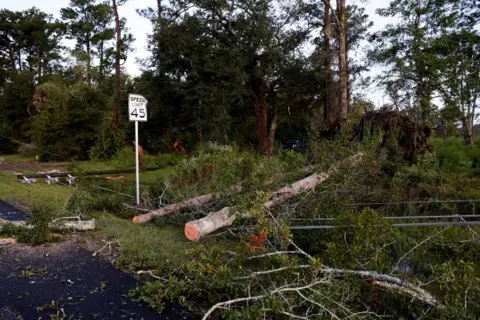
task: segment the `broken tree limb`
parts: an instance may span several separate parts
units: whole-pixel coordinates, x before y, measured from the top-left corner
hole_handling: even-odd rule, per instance
[[[149,212],[145,214],[135,216],[132,220],[135,224],[141,223],[145,223],[151,220],[155,216],[167,216],[185,209],[189,207],[197,206],[201,206],[206,204],[216,199],[224,198],[230,194],[226,193],[208,193],[210,194],[203,195],[193,198],[174,204],[169,205],[159,209]],[[299,172],[310,172],[316,168],[316,166],[307,166],[309,167],[302,168]],[[235,192],[241,192],[241,184],[239,184],[234,188]],[[287,192],[282,189],[277,192]],[[279,195],[272,195],[273,199]],[[300,187],[296,187],[292,185],[293,188],[302,188]]]
[[[231,226],[237,217],[233,213],[234,209],[230,207],[226,207],[219,211],[211,213],[201,219],[191,221],[186,223],[184,231],[187,238],[192,241],[198,241],[203,237],[221,228]],[[288,186],[278,190],[271,194],[268,201],[264,205],[264,209],[268,210],[296,196],[301,193],[315,189],[317,185],[321,184],[331,176],[333,172],[337,170],[338,165],[331,167],[327,172],[313,174]],[[345,162],[351,166],[355,166],[361,158],[363,154],[359,153],[348,158]]]
[[[60,220],[50,223],[49,228],[53,229],[62,230],[69,230],[82,231],[95,230],[95,221],[93,218],[92,220],[82,221],[81,220],[75,221],[60,221]],[[14,225],[18,227],[22,227],[33,230],[34,226],[29,224],[25,221],[11,221],[0,219],[0,230],[5,224],[10,224]]]
[[[171,214],[193,206],[199,206],[204,205],[214,200],[214,199],[222,197],[224,195],[221,193],[208,193],[210,194],[200,196],[190,199],[186,200],[182,202],[169,205],[154,211],[148,212],[148,213],[136,216],[132,220],[135,224],[141,223],[145,223],[152,219],[155,216],[166,216]]]

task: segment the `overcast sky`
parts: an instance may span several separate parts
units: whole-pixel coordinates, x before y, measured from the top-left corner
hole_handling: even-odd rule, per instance
[[[134,46],[135,47],[134,58],[129,58],[125,65],[128,72],[132,75],[140,75],[140,68],[136,62],[137,58],[144,58],[149,56],[146,50],[146,45],[147,33],[151,32],[151,25],[149,21],[141,17],[136,13],[136,9],[156,6],[156,0],[129,0],[127,3],[119,8],[119,13],[121,17],[126,17],[128,21],[128,25],[136,40]],[[0,0],[0,8],[5,8],[11,10],[24,10],[34,6],[59,18],[60,9],[68,6],[70,0]],[[366,8],[366,12],[374,23],[374,25],[371,31],[375,31],[383,28],[389,19],[382,18],[375,14],[375,9],[387,6],[390,1],[382,0],[353,0],[346,3],[356,3]],[[384,103],[383,93],[374,86],[364,93],[370,99],[378,106]],[[379,72],[378,68],[371,71],[369,75],[373,76]]]

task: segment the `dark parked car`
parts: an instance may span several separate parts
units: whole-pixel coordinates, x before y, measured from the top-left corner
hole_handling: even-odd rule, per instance
[[[285,149],[292,150],[296,150],[304,148],[304,143],[299,140],[288,140],[281,146]]]

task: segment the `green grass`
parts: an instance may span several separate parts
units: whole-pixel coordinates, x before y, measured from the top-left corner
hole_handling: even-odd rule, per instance
[[[45,170],[39,169],[24,169],[26,170],[4,171],[0,171],[0,199],[8,202],[15,201],[19,201],[26,204],[31,207],[38,203],[43,203],[51,206],[54,208],[62,208],[72,191],[68,186],[58,184],[52,185],[47,185],[43,179],[38,179],[34,185],[22,184],[20,180],[13,174],[18,172],[25,174],[34,173]],[[141,184],[149,184],[165,178],[173,172],[173,166],[155,171],[141,172],[140,177]],[[92,161],[84,161],[76,163],[81,171],[108,170],[116,169],[110,162]],[[10,155],[4,156],[6,163],[13,164],[26,163],[34,161],[34,158],[25,157],[21,155]],[[135,174],[123,174],[128,182],[135,182]],[[63,177],[60,181],[65,184],[67,183]],[[67,170],[67,168],[56,168],[62,170]],[[48,168],[47,170],[51,170],[55,168]]]
[[[0,163],[4,164],[19,164],[28,163],[37,162],[35,156],[30,156],[18,154],[13,154],[15,155],[0,155],[0,158],[4,158],[5,160]]]
[[[9,202],[16,201],[20,201],[31,207],[37,204],[43,204],[51,206],[54,208],[61,208],[71,193],[72,189],[68,187],[60,185],[47,185],[41,178],[33,185],[24,184],[14,175],[12,171],[0,171],[0,180],[1,200]]]
[[[190,242],[184,235],[183,226],[176,226],[168,225],[160,227],[153,224],[141,224],[137,225],[128,220],[121,219],[108,214],[101,214],[97,219],[97,230],[94,236],[99,240],[114,241],[118,241],[121,251],[120,257],[116,261],[117,266],[127,271],[131,272],[142,269],[151,269],[167,271],[172,271],[188,261],[186,251],[200,245],[212,246],[213,245],[220,245],[228,249],[233,249],[237,243],[227,242],[222,238],[211,237],[204,239],[198,243]]]
[[[97,241],[114,241],[113,246],[120,248],[120,253],[116,260],[116,266],[128,272],[153,269],[167,274],[178,268],[189,260],[186,251],[200,245],[208,246],[219,245],[227,249],[233,249],[237,243],[225,241],[223,238],[211,237],[204,239],[199,243],[193,243],[186,239],[182,223],[160,225],[152,223],[137,225],[133,224],[130,219],[124,219],[114,216],[115,212],[85,212],[88,216],[96,219],[96,230],[87,234],[87,237],[92,238]],[[13,171],[0,171],[0,199],[8,202],[19,201],[31,207],[40,204],[44,204],[58,211],[62,209],[73,189],[63,185],[48,185],[40,178],[34,185],[22,184],[20,179],[15,176]],[[140,180],[142,184],[150,184],[167,177],[173,172],[174,166],[154,171],[141,172]],[[108,162],[89,161],[78,163],[79,167],[85,171],[114,169]],[[125,193],[133,193],[133,185],[113,184],[109,187],[113,189],[124,188],[131,188]],[[103,184],[104,175],[100,178],[90,177],[92,184]],[[127,182],[135,182],[135,174],[124,174]],[[12,157],[8,160],[18,164],[20,157]],[[22,173],[40,171],[40,169],[24,170]],[[107,191],[95,190],[94,192],[109,194]],[[63,177],[60,182],[66,183]]]
[[[81,171],[87,171],[106,170],[112,170],[116,169],[111,163],[103,161],[81,161],[83,162],[78,162],[79,167]]]

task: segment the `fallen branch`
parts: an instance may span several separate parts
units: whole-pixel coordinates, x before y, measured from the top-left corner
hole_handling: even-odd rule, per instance
[[[260,295],[234,299],[218,303],[211,307],[203,317],[202,320],[206,320],[216,309],[220,308],[224,308],[233,304],[250,301],[255,301],[263,299],[268,296],[280,293],[291,292],[298,292],[302,290],[308,289],[314,286],[321,284],[330,284],[330,282],[325,280],[319,280],[305,286],[297,287],[276,289],[272,291],[267,295]]]
[[[207,204],[212,201],[216,199],[224,198],[228,194],[224,193],[208,193],[210,194],[200,196],[190,199],[184,201],[179,203],[169,205],[154,211],[150,211],[146,214],[136,216],[131,220],[135,223],[145,223],[151,220],[155,216],[167,216],[180,211],[189,207],[197,206],[201,206]],[[302,168],[299,172],[310,172],[316,168],[316,166],[307,166],[309,167]],[[234,188],[236,192],[241,192],[241,183]],[[275,195],[275,194],[271,196],[273,202],[276,197],[277,197],[281,194]],[[285,188],[278,191],[279,192],[285,192]],[[293,188],[299,188],[296,186],[292,185]]]
[[[274,289],[267,294],[234,299],[218,303],[209,309],[202,319],[207,319],[216,309],[225,308],[233,304],[244,302],[255,301],[260,300],[273,295],[288,292],[295,292],[306,301],[316,305],[328,312],[332,318],[339,318],[322,305],[310,299],[301,293],[302,290],[309,289],[320,284],[332,284],[331,278],[342,277],[349,275],[353,275],[358,276],[364,279],[373,280],[372,284],[389,290],[393,290],[404,293],[426,304],[433,306],[437,308],[441,308],[441,304],[428,292],[401,279],[385,274],[380,274],[374,271],[362,271],[352,270],[334,269],[324,266],[319,269],[315,269],[313,265],[301,265],[294,267],[285,267],[271,270],[255,272],[248,276],[236,278],[238,280],[251,279],[259,276],[266,275],[292,269],[311,269],[324,275],[323,279],[318,279],[309,284],[301,286]]]
[[[168,282],[169,280],[165,278],[154,275],[152,270],[141,270],[136,272],[137,275],[145,274],[149,274],[152,277],[158,280],[165,281],[163,282]]]
[[[221,228],[231,226],[237,217],[234,213],[234,208],[226,207],[219,211],[211,213],[204,218],[187,222],[185,226],[185,234],[188,239],[192,241],[198,241],[203,237]],[[268,201],[264,205],[264,210],[268,211],[270,209],[296,196],[301,193],[315,189],[317,185],[321,184],[331,176],[333,172],[337,170],[338,166],[335,166],[326,172],[313,174],[307,177],[281,189],[271,194]],[[359,153],[347,159],[345,162],[352,166],[358,163],[363,154]]]
[[[423,302],[438,308],[442,305],[430,294],[430,293],[399,278],[384,274],[380,274],[374,271],[364,271],[350,270],[336,269],[325,267],[321,270],[325,275],[337,276],[341,276],[354,275],[359,276],[363,278],[374,280],[374,284],[383,287],[391,289],[396,289],[402,291]]]
[[[166,216],[171,214],[193,206],[199,206],[204,205],[214,200],[223,196],[223,193],[208,193],[210,194],[200,196],[190,199],[184,201],[179,203],[169,205],[154,211],[151,211],[145,214],[136,216],[131,220],[135,223],[145,223],[152,219],[155,216]]]
[[[60,220],[50,223],[49,228],[53,229],[62,230],[69,230],[82,231],[95,230],[95,221],[93,218],[92,220],[82,221],[60,221]],[[30,229],[34,229],[34,226],[29,224],[25,221],[11,221],[0,219],[0,229],[7,224],[11,224],[16,226],[25,228]]]

